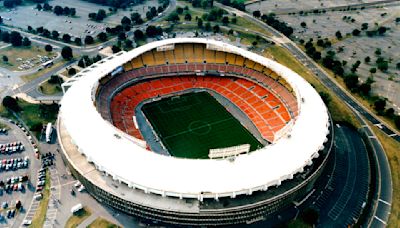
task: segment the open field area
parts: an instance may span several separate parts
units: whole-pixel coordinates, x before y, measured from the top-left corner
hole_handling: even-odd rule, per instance
[[[65,228],[74,228],[78,226],[80,224],[92,214],[88,207],[84,207],[80,212],[75,215],[72,215],[67,221],[65,225]]]
[[[10,46],[2,49],[0,49],[0,57],[7,56],[8,58],[8,62],[6,62],[2,59],[0,59],[0,67],[6,68],[13,71],[20,71],[29,69],[38,66],[43,63],[57,56],[51,52],[47,52],[42,48],[34,46],[30,47],[14,47]]]
[[[68,0],[67,2],[62,0],[54,0],[49,2],[50,5],[54,6],[58,5],[63,7],[67,6],[71,8],[76,8],[76,16],[72,17],[62,16],[56,16],[53,12],[39,11],[32,5],[26,6],[21,6],[10,12],[6,11],[0,12],[0,15],[5,18],[11,18],[11,21],[5,21],[5,24],[8,25],[26,30],[29,25],[35,28],[42,26],[50,31],[57,30],[60,34],[68,33],[74,37],[81,37],[87,35],[95,36],[99,33],[105,30],[106,27],[119,24],[123,16],[129,16],[132,12],[137,12],[141,14],[144,19],[149,6],[154,6],[158,7],[158,0],[149,0],[143,5],[134,6],[130,9],[124,10],[121,9],[109,16],[102,22],[97,22],[89,20],[88,15],[90,13],[96,12],[100,9],[104,9],[108,14],[109,10],[109,7],[103,6],[85,1],[75,0]],[[25,19],[29,17],[29,21]]]
[[[120,227],[108,221],[103,218],[99,217],[101,218],[98,218],[91,223],[88,227],[89,228],[118,228]]]
[[[53,95],[58,94],[62,92],[61,86],[58,84],[52,84],[47,81],[43,82],[45,83],[40,84],[39,89],[40,92],[46,95]]]
[[[252,134],[240,124],[240,122],[236,119],[214,98],[208,92],[201,92],[197,93],[191,93],[182,95],[178,97],[172,97],[146,104],[141,108],[170,154],[177,157],[194,158],[208,158],[209,149],[223,148],[245,144],[251,144],[251,151],[256,149],[262,146]]]

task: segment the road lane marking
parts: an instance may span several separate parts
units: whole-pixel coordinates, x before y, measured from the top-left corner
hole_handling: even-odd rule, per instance
[[[382,223],[386,225],[387,225],[387,223],[375,215],[374,218],[381,222]]]
[[[391,206],[391,204],[384,200],[381,199],[377,200],[389,206]]]

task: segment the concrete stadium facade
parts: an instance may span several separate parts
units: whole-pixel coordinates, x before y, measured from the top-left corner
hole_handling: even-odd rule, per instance
[[[296,201],[300,201],[312,188],[325,166],[330,154],[333,133],[331,121],[326,108],[318,94],[306,81],[289,69],[273,61],[225,43],[213,40],[192,38],[181,38],[160,41],[148,44],[129,52],[118,53],[84,70],[69,81],[63,84],[65,95],[61,103],[61,108],[57,128],[64,159],[74,176],[82,182],[90,194],[99,201],[124,212],[149,221],[173,225],[225,225],[247,223],[265,219]],[[145,69],[148,74],[143,74],[139,77],[133,77],[128,73],[134,70],[133,59],[150,51],[155,52],[170,51],[182,44],[203,45],[204,48],[217,52],[230,53],[248,60],[271,70],[279,77],[279,81],[292,93],[296,100],[296,112],[281,130],[275,131],[270,145],[246,155],[240,155],[233,160],[181,159],[153,153],[146,150],[146,142],[136,138],[114,127],[108,117],[107,109],[110,100],[119,91],[135,82],[154,77],[166,77],[174,75],[213,74],[217,77],[247,77],[229,71],[228,57],[218,64],[202,61],[192,68],[188,67],[193,61],[173,63],[178,66],[176,72],[168,67],[168,72],[151,71],[152,65],[165,65],[156,62],[137,67],[137,70]],[[100,101],[98,97],[101,90],[110,90],[108,100]],[[211,71],[205,66],[211,64],[220,66]],[[114,80],[117,86],[107,87]],[[149,167],[158,168],[150,172]],[[244,64],[241,68],[250,68]],[[191,170],[185,174],[183,170]],[[275,91],[277,96],[281,95]]]

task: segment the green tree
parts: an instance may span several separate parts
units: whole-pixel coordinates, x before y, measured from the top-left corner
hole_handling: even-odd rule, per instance
[[[202,28],[203,26],[203,21],[200,17],[197,22],[197,24],[198,28]]]
[[[62,49],[61,53],[62,57],[66,60],[71,60],[73,57],[73,53],[72,48],[68,46],[64,46]]]
[[[3,62],[8,62],[9,60],[9,58],[5,55],[3,55],[2,58]]]
[[[15,112],[19,112],[21,109],[18,104],[17,100],[15,98],[8,96],[4,97],[4,98],[2,102],[2,105],[7,109],[11,110]]]
[[[184,19],[187,21],[191,21],[192,19],[192,17],[190,13],[186,13]]]
[[[46,44],[48,45],[45,45],[45,51],[50,52],[52,52],[53,48],[50,44]]]
[[[379,97],[374,103],[374,108],[378,113],[379,114],[383,114],[384,109],[385,111],[386,103],[386,99],[385,99],[381,97]]]

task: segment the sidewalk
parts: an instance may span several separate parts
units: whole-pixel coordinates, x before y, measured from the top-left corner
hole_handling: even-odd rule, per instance
[[[77,226],[77,228],[85,228],[90,225],[93,221],[97,219],[98,217],[97,213],[93,213],[92,215],[85,219],[82,223]]]

